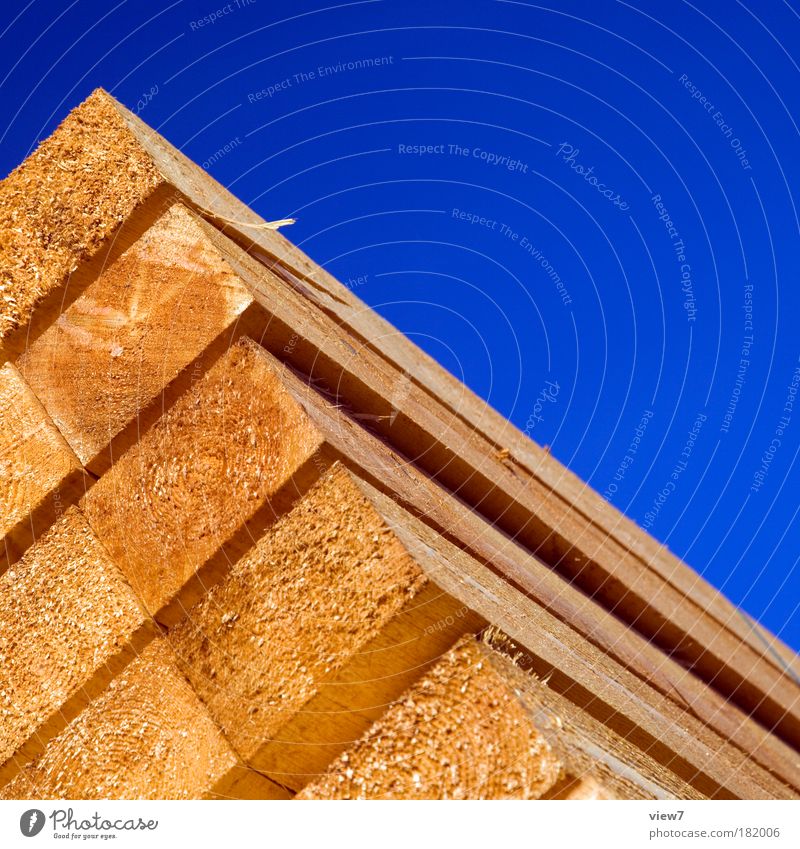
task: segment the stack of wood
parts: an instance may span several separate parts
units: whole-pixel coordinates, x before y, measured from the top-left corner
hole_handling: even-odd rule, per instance
[[[0,798],[797,798],[800,793],[800,668],[795,655],[474,395],[239,201],[103,91],[96,91],[0,187],[0,462],[4,468],[0,506]]]

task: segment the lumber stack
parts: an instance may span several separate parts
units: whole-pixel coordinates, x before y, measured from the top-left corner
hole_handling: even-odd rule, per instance
[[[720,594],[524,436],[109,95],[97,90],[0,187],[0,462],[3,466],[0,566],[0,798],[550,798],[797,798],[800,794],[800,666],[791,650],[743,616]]]

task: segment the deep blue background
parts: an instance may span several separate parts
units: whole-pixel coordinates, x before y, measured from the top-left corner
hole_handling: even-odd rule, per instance
[[[197,21],[226,5],[212,2],[7,2],[0,27],[0,172],[7,173],[91,90],[101,84],[265,217],[298,216],[288,236],[342,280],[365,278],[354,291],[554,454],[790,644],[800,648],[799,490],[800,402],[791,414],[760,489],[751,487],[777,429],[800,353],[799,312],[800,7],[792,2],[608,2],[417,2],[381,0],[334,5],[233,0],[219,19],[199,27]],[[659,193],[685,245],[696,314],[690,322],[672,240],[651,199]],[[728,433],[721,424],[737,383],[745,326],[745,285],[752,285],[753,344]],[[680,458],[699,413],[706,416],[687,462],[653,520],[645,519]],[[558,155],[562,143],[580,151],[575,159],[630,207],[615,206]],[[322,66],[382,56],[384,65],[295,79]],[[645,413],[653,412],[632,463],[614,479]],[[536,422],[530,417],[547,379],[561,388]],[[562,281],[570,302],[565,304],[553,280],[522,240],[533,245]],[[521,162],[513,171],[473,156],[477,149]],[[399,145],[444,145],[443,154],[401,154]],[[498,223],[492,228],[453,218],[455,208]],[[283,89],[254,101],[253,94],[288,79]],[[470,150],[467,156],[451,154],[449,144]]]

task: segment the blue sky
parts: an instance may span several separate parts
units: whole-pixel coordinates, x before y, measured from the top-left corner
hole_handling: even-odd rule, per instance
[[[800,6],[779,0],[736,2],[440,2],[270,3],[265,0],[167,3],[6,1],[0,31],[0,172],[7,173],[91,90],[101,84],[266,218],[298,217],[288,236],[460,378],[755,617],[799,649],[800,450],[799,252]]]

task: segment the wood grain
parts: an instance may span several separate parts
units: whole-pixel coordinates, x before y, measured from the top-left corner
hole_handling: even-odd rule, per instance
[[[152,634],[150,623],[131,590],[76,507],[71,507],[35,545],[0,578],[0,708],[0,783],[14,775],[25,760],[39,752],[46,741],[60,730],[75,705],[91,698]]]
[[[800,680],[800,664],[795,653],[772,634],[755,634],[744,616],[718,591],[608,502],[476,395],[365,304],[356,295],[284,237],[282,233],[264,228],[260,217],[123,106],[112,100],[123,120],[169,184],[175,187],[195,209],[347,333],[350,343],[360,353],[367,350],[382,359],[408,386],[421,389],[439,406],[441,417],[448,422],[456,420],[485,440],[489,448],[487,461],[496,473],[500,462],[541,498],[552,501],[555,516],[567,509],[582,538],[584,533],[601,543],[620,549],[625,560],[645,571],[650,571],[751,648],[782,673],[793,671],[794,681]],[[575,538],[560,534],[557,524],[542,529],[535,548],[550,549],[555,560],[572,558]]]
[[[251,295],[225,263],[183,206],[173,203],[137,240],[103,271],[39,338],[35,339],[16,364],[82,463],[98,473],[110,464],[107,447],[130,422],[138,423],[142,410],[159,398],[166,386],[221,336],[230,342],[230,333],[253,302]],[[124,447],[117,443],[116,454]]]
[[[0,799],[190,799],[219,797],[221,788],[229,790],[235,775],[242,798],[288,798],[287,792],[244,767],[178,669],[172,652],[161,638],[154,640],[110,683],[109,687],[48,744],[37,760],[27,766],[0,791]],[[250,786],[242,793],[246,773]]]
[[[488,661],[472,637],[460,641],[367,732],[332,765],[328,773],[297,796],[304,799],[538,799],[557,783],[564,767],[517,700],[513,690]]]
[[[3,481],[0,498],[0,574],[24,552],[33,541],[72,503],[78,499],[87,482],[80,463],[28,385],[13,365],[7,362],[0,370],[0,475]]]
[[[405,550],[343,468],[337,465],[324,475],[285,516],[269,527],[253,548],[201,602],[187,611],[186,619],[170,632],[170,640],[187,676],[239,753],[250,766],[297,790],[323,770],[343,748],[366,731],[370,724],[465,631],[478,629],[484,622],[436,586]]]

